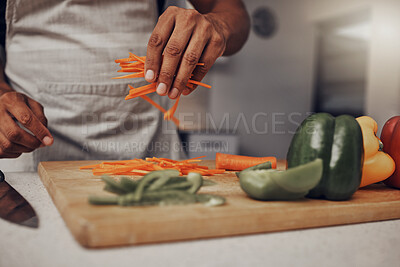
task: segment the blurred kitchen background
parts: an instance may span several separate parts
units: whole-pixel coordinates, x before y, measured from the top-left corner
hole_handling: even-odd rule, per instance
[[[349,114],[354,116],[367,115],[372,116],[381,128],[387,119],[400,113],[400,0],[244,0],[252,20],[252,30],[248,41],[244,48],[236,55],[228,58],[220,58],[204,81],[214,86],[212,89],[199,88],[191,96],[183,98],[178,111],[180,119],[183,123],[182,137],[190,156],[208,155],[210,159],[215,157],[215,152],[235,153],[252,156],[268,156],[273,155],[284,158],[294,132],[301,121],[311,112],[328,112],[334,115]],[[185,1],[172,1],[181,5],[186,5]]]

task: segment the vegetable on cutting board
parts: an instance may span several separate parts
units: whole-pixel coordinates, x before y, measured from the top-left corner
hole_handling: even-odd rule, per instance
[[[329,200],[346,200],[350,198],[359,187],[361,182],[363,161],[363,138],[360,126],[353,117],[346,115],[335,117],[326,113],[318,113],[310,116],[304,120],[297,130],[291,142],[287,156],[288,168],[296,167],[312,161],[320,157],[323,161],[323,173],[321,181],[315,188],[311,190],[307,196],[313,198],[325,198]]]
[[[305,164],[282,171],[271,169],[261,169],[261,165],[256,169],[247,169],[242,171],[238,174],[241,188],[246,192],[249,197],[259,200],[292,200],[302,198],[313,188],[320,182],[323,170],[323,162],[320,158]]]
[[[388,179],[383,182],[391,187],[400,188],[400,116],[395,116],[388,120],[385,124],[382,130],[381,137],[383,144],[383,151],[389,154],[393,159],[395,163],[396,167],[394,172]]]
[[[267,161],[271,162],[273,170],[274,169],[275,169],[277,165],[277,161],[276,157],[254,157],[235,155],[220,153],[216,153],[216,168],[219,169],[223,169],[235,171],[241,171],[245,169],[261,163],[267,162]]]
[[[206,166],[203,166],[196,163],[201,161],[200,158],[206,157],[204,156],[194,158],[180,161],[164,158],[158,158],[154,157],[150,158],[146,158],[146,160],[140,159],[125,160],[121,161],[104,162],[100,164],[91,165],[85,166],[80,167],[81,170],[92,169],[93,175],[102,175],[106,174],[111,175],[144,175],[152,171],[168,169],[175,169],[179,171],[182,176],[191,172],[196,172],[202,175],[208,176],[217,174],[221,174],[226,171],[223,169],[210,169]]]
[[[364,154],[364,161],[362,174],[362,178],[361,182],[360,187],[362,187],[385,180],[392,175],[395,170],[395,163],[393,159],[386,153],[382,151],[382,143],[376,135],[378,128],[376,121],[370,117],[366,116],[363,116],[356,119],[361,127],[362,132],[363,136]]]
[[[122,177],[119,182],[110,177],[101,177],[105,184],[104,190],[117,195],[115,196],[89,196],[89,203],[95,205],[109,205],[132,206],[165,205],[177,205],[190,204],[198,202],[208,206],[216,206],[223,205],[226,200],[220,196],[208,194],[196,194],[203,185],[211,185],[216,184],[211,181],[205,181],[199,173],[190,173],[185,177],[179,177],[179,170],[160,170],[151,172],[146,175],[141,179],[137,181],[126,177]]]

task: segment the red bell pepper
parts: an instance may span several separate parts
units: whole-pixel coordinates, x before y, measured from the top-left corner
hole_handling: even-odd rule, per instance
[[[381,136],[381,140],[383,144],[383,151],[387,153],[392,157],[395,162],[396,166],[395,172],[389,178],[384,181],[384,183],[390,186],[400,189],[400,116],[395,116],[388,120],[385,124],[382,130]]]

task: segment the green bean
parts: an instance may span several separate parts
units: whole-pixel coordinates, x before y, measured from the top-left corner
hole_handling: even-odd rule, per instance
[[[162,170],[160,171],[154,171],[146,175],[141,179],[137,181],[131,179],[127,177],[121,177],[119,183],[110,177],[105,176],[101,178],[105,183],[104,190],[119,195],[117,196],[104,196],[106,197],[92,196],[89,197],[89,203],[95,205],[109,205],[132,206],[165,205],[187,204],[200,202],[208,206],[213,206],[225,204],[225,198],[212,195],[196,195],[196,192],[204,185],[206,186],[215,185],[216,183],[210,180],[203,180],[203,177],[197,173],[190,173],[185,177],[180,177],[178,170]]]
[[[128,191],[123,187],[122,187],[120,183],[116,181],[112,178],[107,176],[102,176],[101,179],[105,182],[108,187],[109,185],[110,190],[112,190],[116,192],[119,191],[122,193],[126,193],[130,192]]]
[[[118,200],[118,204],[122,206],[139,205],[143,202],[143,203],[148,202],[164,204],[179,203],[183,204],[194,203],[196,202],[196,196],[187,192],[175,190],[167,190],[169,191],[164,191],[144,192],[140,201],[136,201],[134,193],[127,194],[123,196],[120,196]]]
[[[133,197],[133,201],[136,202],[140,201],[141,198],[144,190],[146,186],[152,182],[153,180],[158,179],[162,176],[167,176],[171,177],[179,175],[179,171],[175,170],[162,170],[160,171],[154,171],[147,174],[143,177],[143,178],[139,183],[134,193]]]
[[[162,175],[159,179],[155,180],[147,189],[149,191],[155,191],[162,187],[163,186],[169,181],[170,177],[171,176],[166,175]]]
[[[126,194],[126,191],[121,190],[117,188],[111,186],[107,184],[106,184],[103,189],[104,190],[109,192],[112,193],[119,195],[123,195]]]
[[[192,182],[184,181],[185,182],[181,182],[172,184],[168,184],[161,188],[163,190],[185,190],[185,191],[192,187]]]
[[[102,196],[89,196],[89,203],[95,205],[117,205],[119,197],[117,196],[106,196],[108,197]]]
[[[121,177],[120,181],[120,185],[124,188],[129,192],[134,192],[136,190],[138,183],[130,178],[126,177]]]
[[[195,194],[201,187],[203,183],[203,179],[201,175],[198,173],[194,172],[190,172],[187,177],[188,182],[191,182],[193,186],[186,191],[192,194]]]

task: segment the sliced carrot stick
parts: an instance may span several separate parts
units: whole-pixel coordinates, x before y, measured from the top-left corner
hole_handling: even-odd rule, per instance
[[[129,57],[127,58],[116,59],[115,61],[122,68],[116,72],[133,72],[127,75],[111,78],[114,79],[139,78],[144,78],[144,65],[146,58],[145,56],[141,57],[129,52]],[[179,101],[179,97],[171,109],[167,111],[162,111],[159,105],[155,105],[157,104],[149,98],[143,98],[158,109],[164,113],[164,119],[168,120],[172,120],[179,127],[179,120],[173,116],[176,111]],[[142,97],[148,94],[157,91],[153,88],[148,90],[143,88],[138,88],[133,91],[131,90],[125,98],[126,100],[131,99],[137,97]],[[207,88],[211,88],[211,86],[194,80],[189,80],[187,87],[194,90],[194,84],[197,85],[203,86]],[[199,62],[195,65],[200,66],[204,66],[204,63]],[[193,77],[192,73],[189,77]]]
[[[141,68],[143,71],[144,67],[144,64],[140,62],[121,62],[123,63],[119,63],[119,65],[121,68],[128,67],[132,67]]]
[[[275,169],[276,167],[277,161],[276,157],[252,157],[235,155],[220,153],[216,153],[216,168],[219,169],[226,169],[236,171],[240,171],[252,166],[265,162],[270,161],[272,165],[272,168]]]
[[[93,165],[89,165],[80,167],[80,170],[89,169],[97,168],[99,165],[100,164],[97,164]]]
[[[174,113],[175,113],[179,103],[180,97],[179,95],[178,97],[175,102],[175,103],[172,108],[167,111],[164,115],[164,119],[167,120],[171,120],[174,115]]]
[[[183,160],[183,162],[195,160],[200,159],[205,157],[207,156],[198,156],[200,157],[190,158],[192,159]]]
[[[144,72],[137,72],[139,73],[135,73],[127,75],[116,77],[111,78],[113,79],[120,79],[133,78],[137,78],[144,77]]]
[[[195,84],[201,86],[211,89],[213,87],[204,83],[189,79],[189,83]]]
[[[131,90],[132,91],[138,92],[150,89],[156,88],[156,83],[150,83],[152,84],[148,84],[137,88],[132,87],[134,86],[128,85],[128,86]]]
[[[167,111],[161,106],[155,102],[150,98],[148,96],[142,95],[144,96],[139,96],[148,102],[156,108],[160,110],[161,112],[165,114]],[[174,125],[179,126],[180,122],[176,117],[172,117],[172,119],[171,120],[176,124]]]
[[[143,70],[144,69],[133,67],[126,67],[122,68],[116,72],[142,72]]]
[[[128,62],[132,61],[132,58],[123,58],[119,59],[117,59],[116,58],[115,63],[121,63]]]
[[[139,57],[134,54],[130,52],[129,54],[131,58],[133,58],[140,62],[145,63],[145,57]]]

